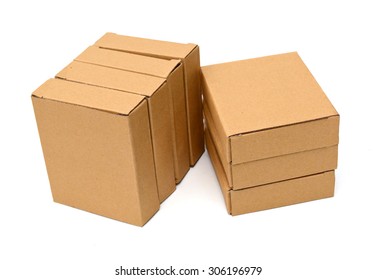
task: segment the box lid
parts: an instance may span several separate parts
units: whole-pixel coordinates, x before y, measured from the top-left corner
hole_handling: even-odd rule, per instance
[[[82,106],[101,110],[119,114],[128,115],[132,112],[132,110],[140,104],[144,98],[142,96],[133,94],[127,94],[114,90],[93,86],[87,85],[66,81],[59,79],[49,79],[36,90],[33,92],[32,96],[40,98],[44,98],[48,99]]]
[[[135,37],[120,35],[113,33],[107,33],[94,44],[98,46],[109,49],[125,51],[142,54],[147,54],[153,56],[171,58],[177,58],[182,59],[186,57],[197,45],[189,43],[187,44],[175,43],[171,42],[155,40]]]
[[[288,53],[277,55],[221,64],[202,67],[205,82],[219,115],[227,136],[251,132],[323,118],[333,116],[338,114],[297,53]]]
[[[154,92],[165,83],[165,79],[142,74],[102,66],[75,61],[74,61],[56,75],[56,77],[66,80],[74,81],[86,84],[94,85],[123,91],[131,93],[134,93],[146,96],[152,96]]]
[[[202,67],[204,90],[204,98],[208,105],[218,130],[225,137],[231,137],[231,147],[226,147],[229,162],[238,163],[295,152],[337,144],[339,119],[337,112],[303,62],[296,52],[259,58],[208,66]],[[316,121],[327,120],[323,126]],[[313,132],[305,135],[304,131]],[[273,128],[274,134],[270,133]],[[308,139],[309,135],[314,138]]]
[[[172,71],[180,64],[180,60],[174,59],[163,59],[147,56],[140,55],[132,53],[117,51],[101,48],[97,46],[90,46],[74,60],[104,66],[141,73],[163,78],[167,78]]]

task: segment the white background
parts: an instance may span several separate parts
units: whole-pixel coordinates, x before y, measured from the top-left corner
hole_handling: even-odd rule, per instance
[[[0,3],[0,86],[1,90],[0,115],[1,128],[0,147],[0,279],[122,279],[114,276],[114,270],[121,265],[128,267],[137,266],[147,268],[170,266],[205,269],[210,266],[263,266],[262,276],[256,277],[238,277],[241,279],[376,279],[377,242],[376,217],[377,210],[376,159],[376,143],[377,45],[376,40],[377,10],[371,1],[270,1],[47,1],[1,1]],[[228,216],[207,152],[148,224],[140,228],[53,203],[29,94],[47,79],[52,77],[82,51],[108,31],[129,35],[181,42],[192,42],[200,45],[203,65],[293,51],[298,52],[341,115],[339,167],[336,173],[336,193],[334,198],[235,217]],[[195,279],[195,277],[178,277],[178,279]],[[202,273],[200,279],[211,278]]]

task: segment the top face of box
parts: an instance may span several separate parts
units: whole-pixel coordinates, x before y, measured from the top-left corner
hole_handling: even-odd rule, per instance
[[[202,67],[204,87],[206,87],[207,98],[215,108],[226,135],[230,136],[252,132],[320,119],[339,115],[297,53],[289,53],[277,55]]]
[[[172,59],[161,59],[153,57],[124,52],[105,49],[101,48],[97,46],[91,46],[82,53],[74,60],[78,61],[100,65],[109,67],[141,73],[163,78],[167,78],[172,71],[180,64],[180,60]]]
[[[165,83],[165,79],[147,75],[102,66],[76,61],[72,61],[68,66],[58,73],[56,77],[67,80],[114,89],[146,96],[151,96]]]
[[[34,92],[33,96],[37,97],[81,106],[100,110],[125,115],[129,115],[142,101],[145,98],[139,95],[125,93],[114,90],[87,85],[56,79],[49,79]]]
[[[106,33],[103,37],[98,40],[95,44],[97,46],[109,49],[125,51],[142,54],[148,54],[152,56],[171,58],[177,58],[182,59],[186,57],[197,45],[193,44],[183,44],[163,41],[147,39],[135,37],[125,36],[112,33]]]

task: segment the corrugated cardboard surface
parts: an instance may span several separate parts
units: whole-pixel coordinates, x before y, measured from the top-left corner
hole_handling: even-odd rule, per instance
[[[137,73],[106,67],[74,61],[56,75],[56,77],[67,80],[72,80],[78,82],[100,86],[102,87],[120,90],[147,96],[152,96],[156,91],[159,88],[165,83],[165,79]]]
[[[335,178],[334,171],[329,171],[323,173],[280,182],[242,190],[235,191],[231,191],[232,210],[231,215],[237,215],[264,210],[306,202],[331,197],[334,195]]]
[[[88,48],[75,59],[77,61],[129,71],[158,77],[165,78],[171,96],[171,100],[174,118],[172,118],[173,126],[173,135],[175,174],[177,184],[181,181],[190,168],[190,155],[188,139],[188,125],[185,96],[184,79],[183,67],[180,60],[172,59],[161,59],[153,57],[118,51],[101,48],[97,46],[92,46]]]
[[[255,161],[235,165],[231,165],[233,178],[233,189],[235,190],[286,180],[336,169],[337,165],[338,145],[334,146],[301,152]]]
[[[109,49],[125,51],[142,54],[148,54],[152,56],[167,58],[176,58],[183,59],[197,46],[194,44],[185,44],[142,38],[120,35],[113,33],[107,33],[97,41],[95,45]]]
[[[214,123],[221,138],[231,137],[231,147],[225,141],[223,145],[229,162],[238,163],[294,152],[308,150],[338,144],[338,114],[296,52],[285,54],[208,66],[202,67],[203,79],[204,97],[212,116]],[[318,127],[319,131],[315,131],[311,125]],[[326,122],[326,124],[318,124],[317,122]]]
[[[133,161],[135,169],[137,182],[140,182],[138,190],[138,198],[141,212],[141,223],[138,225],[143,225],[153,216],[156,211],[153,209],[160,209],[157,206],[161,198],[157,180],[155,170],[155,166],[151,136],[150,120],[147,103],[146,101],[144,106],[135,109],[130,116],[129,121],[131,144],[133,151]],[[167,187],[162,189],[166,191]]]
[[[205,133],[205,139],[206,147],[212,163],[212,165],[217,176],[220,186],[225,202],[228,213],[231,213],[231,204],[230,191],[231,189],[228,181],[227,180],[224,170],[219,158],[211,137],[206,128]]]
[[[234,190],[256,186],[279,181],[285,180],[336,169],[337,165],[338,149],[337,145],[321,148],[300,152],[300,151],[273,157],[266,158],[259,160],[249,161],[238,164],[228,163],[220,144],[219,137],[216,133],[216,130],[206,106],[204,104],[204,109],[207,127],[207,131],[210,135],[215,147],[224,171],[230,186]],[[265,140],[268,142],[268,138]]]
[[[184,61],[185,71],[186,92],[187,106],[189,122],[189,132],[191,152],[191,163],[193,166],[204,152],[204,127],[203,123],[202,102],[201,87],[200,66],[200,62],[199,47],[196,47],[187,57]]]
[[[174,69],[179,66],[181,60],[173,59],[161,59],[153,57],[141,55],[119,51],[115,51],[98,47],[99,46],[90,46],[74,60],[78,61],[95,64],[140,73],[144,74],[148,74],[154,76],[163,78],[167,78]]]
[[[208,89],[213,101],[228,136],[262,130],[337,115],[336,111],[327,98],[320,87],[296,52],[284,54],[201,67]],[[249,110],[252,104],[254,110]]]
[[[203,153],[204,149],[203,124],[202,115],[202,104],[200,86],[200,68],[199,47],[194,44],[183,44],[168,42],[139,38],[119,35],[112,33],[107,33],[95,43],[98,47],[134,53],[150,56],[170,59],[175,58],[181,59],[184,68],[185,86],[186,109],[187,109],[188,128],[190,151],[190,162],[193,166]]]
[[[212,115],[210,111],[206,102],[203,102],[203,108],[204,116],[207,133],[209,133],[213,142],[215,146],[220,160],[223,166],[228,179],[232,186],[231,164],[230,155],[229,156],[230,151],[229,144],[229,138],[225,136],[220,134],[213,120]]]
[[[155,165],[160,201],[164,201],[169,195],[173,193],[176,188],[175,180],[174,165],[173,150],[171,112],[170,108],[168,105],[170,101],[168,89],[166,85],[164,85],[150,98],[148,99],[151,127],[153,148],[155,156]]]
[[[75,83],[58,79],[49,79],[36,90],[33,95],[40,98],[44,98],[48,99],[97,109],[121,114],[128,115],[145,97],[132,94],[125,94],[115,90],[107,89]]]
[[[334,116],[282,127],[264,130],[252,133],[235,136],[230,137],[230,143],[232,154],[232,161],[234,164],[248,161],[261,159],[275,156],[288,154],[301,151],[306,151],[330,146],[337,145],[339,141],[339,116]]]
[[[173,98],[174,129],[175,139],[175,159],[176,182],[179,183],[187,173],[190,167],[190,150],[188,130],[188,123],[184,87],[184,75],[183,66],[179,65],[171,74],[168,79],[168,86]]]
[[[173,132],[171,100],[167,86],[164,79],[127,71],[74,61],[56,75],[62,79],[108,88],[114,89],[130,93],[130,92],[148,97],[148,104],[152,135],[153,150],[155,159],[155,165],[160,201],[164,201],[175,189],[174,159],[173,142]]]
[[[228,213],[232,215],[237,215],[279,207],[320,199],[334,196],[335,177],[334,171],[330,171],[303,177],[298,178],[255,187],[247,188],[240,190],[232,190],[229,185],[215,147],[208,131],[206,131],[205,136],[207,148],[223,193]]]
[[[147,222],[159,208],[159,202],[154,167],[147,103],[143,98],[128,94],[107,89],[58,80],[49,80],[34,93],[32,98],[47,169],[53,195],[54,201],[114,219],[141,226]],[[123,105],[129,116],[114,113],[100,102],[106,98],[114,102],[125,101],[115,106]],[[130,102],[127,106],[126,98]],[[77,101],[80,105],[73,104]]]

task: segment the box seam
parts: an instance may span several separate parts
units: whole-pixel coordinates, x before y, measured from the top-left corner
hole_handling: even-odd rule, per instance
[[[129,91],[118,89],[113,88],[99,85],[91,84],[79,81],[77,81],[57,76],[54,78],[81,84],[82,84],[90,86],[94,86],[100,88],[108,89],[117,91],[122,92],[124,92],[141,96],[148,98],[150,98],[153,94],[149,96],[150,95],[147,95],[131,91]],[[162,78],[160,79],[164,79],[164,81],[153,93],[157,92],[165,83],[166,85],[166,79]],[[128,70],[124,70],[122,71],[126,71]],[[106,67],[108,66],[103,66]]]
[[[235,166],[245,164],[252,162],[262,161],[264,160],[271,159],[284,156],[292,155],[301,153],[311,151],[316,151],[322,149],[332,148],[337,146],[340,144],[336,144],[334,145],[325,146],[313,149],[309,149],[301,150],[296,152],[284,154],[280,154],[275,156],[263,158],[259,158],[259,159],[242,162],[234,164],[233,165],[231,161],[230,163],[232,167]]]
[[[115,111],[102,109],[84,105],[74,103],[63,101],[41,96],[37,96],[33,94],[32,93],[32,98],[36,98],[41,99],[48,100],[52,102],[56,102],[80,107],[107,113],[113,114],[115,115],[128,116],[143,102],[145,98],[144,98],[138,103],[135,106],[128,114],[124,113],[117,112]]]
[[[335,171],[334,169],[329,169],[331,170],[327,170],[320,172],[311,174],[303,176],[295,177],[283,180],[276,181],[263,184],[250,187],[247,187],[239,189],[233,189],[231,190],[236,192],[244,190],[249,189],[260,187],[277,183],[285,182],[287,181],[294,180],[302,178],[304,178],[317,175],[323,175],[327,173]]]
[[[250,131],[233,134],[228,136],[229,138],[238,137],[245,135],[249,135],[255,133],[265,131],[277,129],[285,127],[289,127],[292,126],[297,125],[324,120],[336,117],[339,117],[339,114],[333,114],[335,115],[331,115],[324,117],[308,120],[300,122],[292,123],[284,125],[277,126],[266,128]]]

